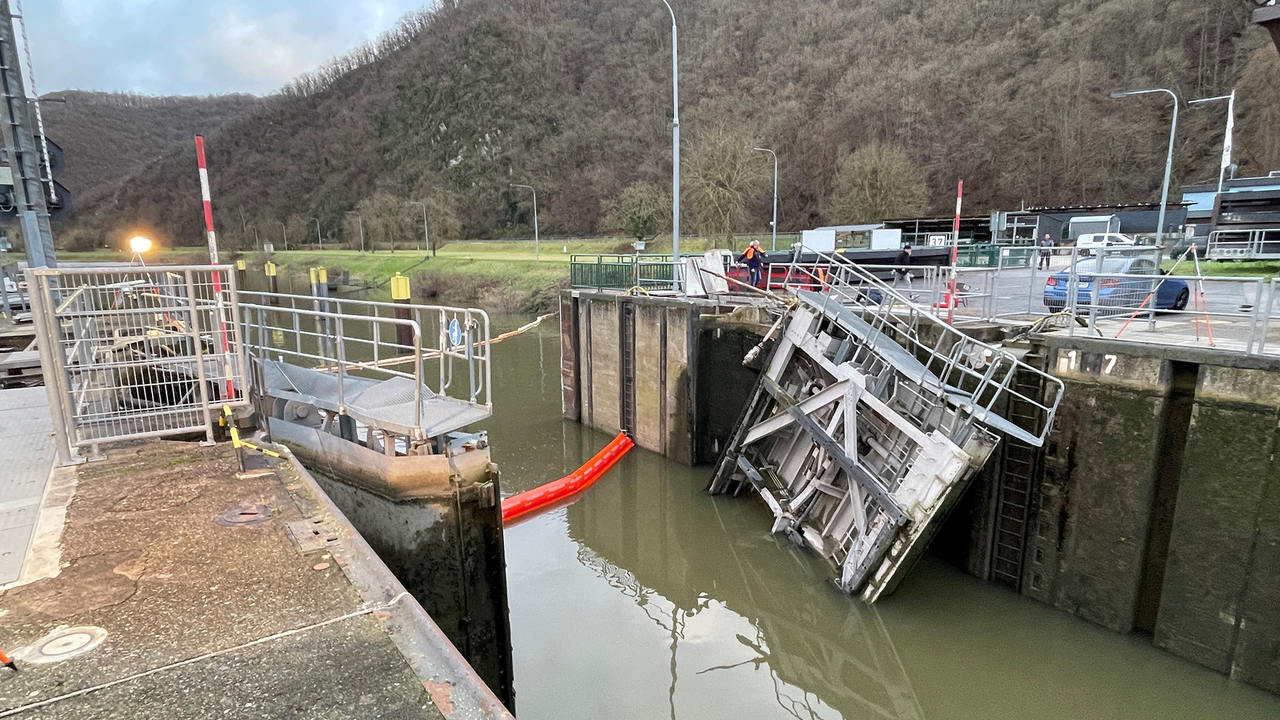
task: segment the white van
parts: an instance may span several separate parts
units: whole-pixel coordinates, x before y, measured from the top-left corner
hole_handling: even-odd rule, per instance
[[[1086,233],[1078,236],[1075,246],[1085,254],[1089,251],[1103,248],[1116,247],[1132,247],[1136,245],[1136,241],[1131,237],[1118,233]]]

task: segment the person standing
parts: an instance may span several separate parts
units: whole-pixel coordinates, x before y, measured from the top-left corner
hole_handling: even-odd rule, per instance
[[[894,279],[893,286],[897,287],[900,281],[905,281],[908,288],[912,288],[912,282],[911,271],[908,267],[912,264],[911,245],[904,245],[900,252],[896,257],[894,263]]]
[[[1055,243],[1052,239],[1050,234],[1046,233],[1040,243],[1039,256],[1037,269],[1045,269],[1049,268],[1052,254],[1052,249]]]
[[[758,241],[753,240],[738,259],[739,262],[745,262],[749,271],[749,281],[752,287],[758,287],[761,279],[761,274],[763,258],[763,252]]]

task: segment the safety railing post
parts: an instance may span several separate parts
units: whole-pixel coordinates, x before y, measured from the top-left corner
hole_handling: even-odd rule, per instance
[[[195,292],[191,269],[184,270],[184,277],[189,317],[188,329],[193,345],[201,406],[205,427],[206,438],[203,444],[209,446],[214,444],[214,435],[212,415],[205,369],[200,325]]]
[[[1270,282],[1267,294],[1267,300],[1265,312],[1263,314],[1261,323],[1258,354],[1265,354],[1266,350],[1267,336],[1269,332],[1270,322],[1271,316],[1274,309],[1277,291],[1280,286],[1280,277],[1273,277]]]

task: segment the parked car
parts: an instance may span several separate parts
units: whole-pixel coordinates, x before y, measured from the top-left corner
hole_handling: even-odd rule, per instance
[[[1162,279],[1162,274],[1152,257],[1110,257],[1102,260],[1101,275],[1097,290],[1097,305],[1121,310],[1139,308],[1151,292],[1155,290],[1154,304],[1156,310],[1184,310],[1190,298],[1190,288],[1185,281],[1178,279]],[[1053,274],[1047,279],[1044,291],[1044,304],[1052,312],[1059,312],[1067,305],[1070,268]],[[1078,261],[1074,267],[1077,277],[1077,306],[1088,307],[1092,300],[1094,274],[1099,272],[1099,259],[1092,258]],[[1150,276],[1150,280],[1140,277],[1106,277],[1115,275],[1129,275]]]
[[[1131,237],[1118,233],[1087,233],[1079,235],[1076,241],[1076,246],[1083,254],[1087,254],[1091,251],[1102,248],[1119,247],[1132,247],[1136,245],[1136,241]]]

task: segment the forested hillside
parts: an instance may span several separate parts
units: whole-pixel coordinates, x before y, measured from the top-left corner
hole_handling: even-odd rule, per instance
[[[879,0],[677,0],[680,27],[681,113],[686,169],[705,192],[746,197],[745,212],[720,217],[736,231],[768,229],[770,159],[749,146],[775,148],[780,161],[780,229],[853,219],[832,196],[838,167],[858,148],[876,145],[875,157],[906,157],[924,184],[927,210],[949,213],[957,178],[965,180],[966,208],[975,213],[1027,205],[1145,200],[1158,197],[1170,112],[1167,97],[1108,99],[1112,89],[1172,87],[1186,100],[1238,90],[1236,147],[1242,175],[1280,167],[1280,58],[1263,32],[1247,23],[1254,0]],[[218,228],[228,243],[251,241],[254,232],[315,237],[314,216],[327,234],[354,241],[354,208],[371,236],[409,232],[420,200],[446,235],[488,237],[529,233],[528,197],[508,188],[513,181],[537,186],[542,233],[601,233],[613,199],[639,180],[670,188],[670,16],[658,0],[461,0],[436,11],[412,16],[386,38],[302,79],[209,134],[209,156]],[[189,126],[178,148],[150,147],[134,156],[149,165],[112,194],[80,202],[75,224],[107,236],[145,226],[171,244],[201,243],[199,194]],[[1182,107],[1174,180],[1197,181],[1216,176],[1225,105]],[[715,221],[690,197],[685,232],[710,231]],[[738,142],[752,164],[744,170],[723,156]]]
[[[98,204],[138,170],[172,150],[178,143],[189,140],[194,133],[214,131],[231,118],[252,108],[258,99],[246,94],[209,97],[152,97],[128,94],[78,91],[64,91],[44,96],[55,101],[42,103],[42,113],[49,137],[62,146],[69,161],[58,179],[72,191],[75,203],[80,206],[92,206]]]

